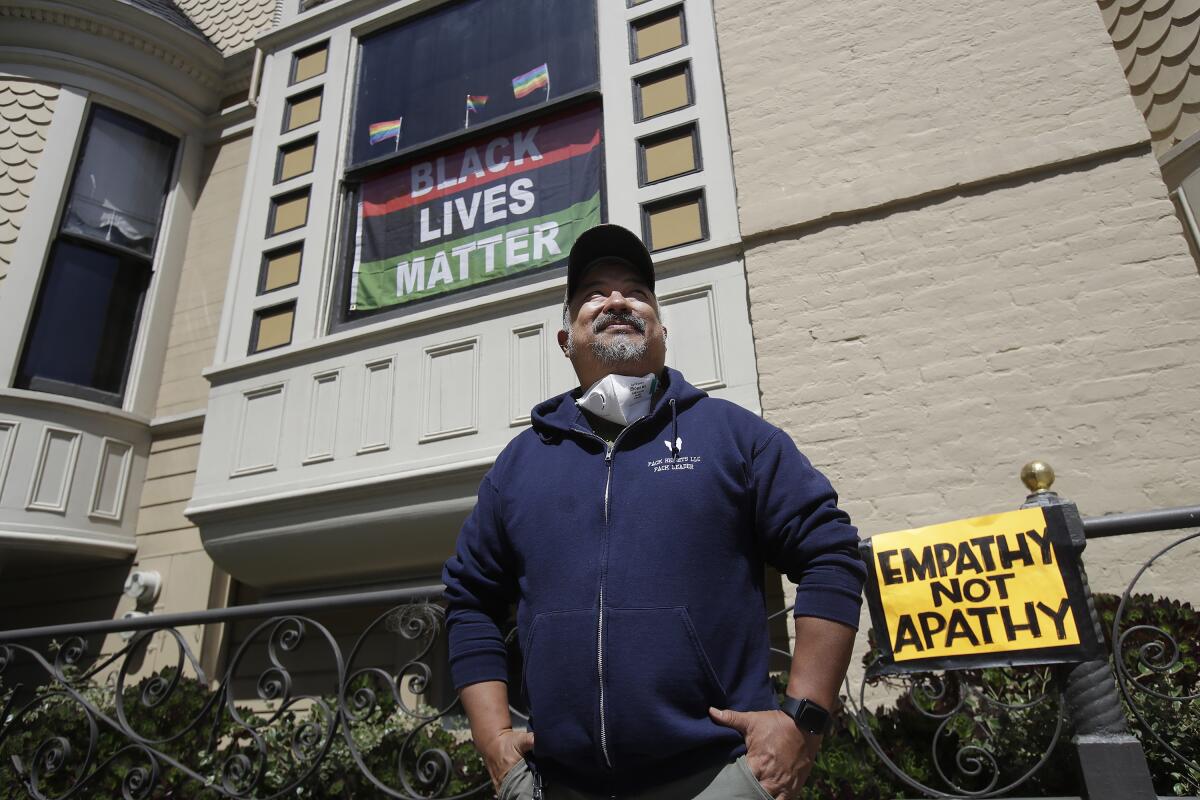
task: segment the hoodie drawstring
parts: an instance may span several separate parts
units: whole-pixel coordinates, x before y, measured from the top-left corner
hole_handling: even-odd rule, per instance
[[[676,408],[676,400],[673,398],[669,400],[672,417],[671,451],[673,459],[677,459],[679,454],[679,443]]]

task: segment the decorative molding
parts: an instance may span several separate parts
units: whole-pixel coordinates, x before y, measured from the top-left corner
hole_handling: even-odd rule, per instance
[[[532,406],[522,399],[522,379],[526,365],[522,363],[522,345],[524,339],[536,338],[535,350],[536,356],[537,383],[534,393],[536,397],[535,404],[546,398],[547,386],[545,327],[543,322],[511,329],[510,337],[509,398],[510,427],[517,427],[530,424]]]
[[[150,427],[152,435],[157,438],[171,437],[202,432],[206,415],[206,409],[198,409],[192,411],[154,417],[150,422]]]
[[[89,504],[88,517],[116,521],[121,520],[133,459],[134,448],[131,443],[105,436],[102,438],[98,463]],[[122,449],[124,452],[120,455],[119,470],[114,488],[111,508],[101,508],[100,504],[105,501],[101,495],[108,480],[109,453],[115,453]]]
[[[277,468],[279,442],[282,429],[285,384],[279,383],[244,392],[238,434],[235,440],[235,465],[229,477],[237,477],[273,471]],[[271,416],[276,421],[269,453],[269,457],[260,457],[255,453],[246,453],[246,434],[253,404],[277,396],[279,407]],[[252,463],[246,463],[247,456]]]
[[[26,509],[65,514],[68,503],[82,435],[80,431],[47,425],[43,429],[41,441],[35,467],[27,496]],[[46,474],[46,470],[51,444],[54,439],[67,442],[68,449],[62,471],[59,477],[59,484],[54,501],[38,500]]]
[[[0,434],[3,438],[0,442],[0,497],[2,499],[9,466],[20,426],[20,422],[16,420],[0,420]]]
[[[475,336],[445,344],[424,348],[419,418],[421,426],[421,434],[418,442],[421,444],[478,433],[479,337]],[[470,353],[471,362],[467,372],[468,378],[467,385],[463,390],[468,402],[466,419],[463,424],[436,427],[432,424],[431,411],[434,400],[434,364],[437,359],[449,357],[461,353]]]
[[[394,405],[394,357],[391,356],[366,363],[363,368],[362,407],[359,425],[359,446],[356,452],[359,455],[388,450],[391,442],[393,409]],[[375,419],[373,412],[385,414],[382,421]],[[372,421],[382,424],[372,425]],[[382,381],[378,386],[375,381]]]
[[[311,379],[305,455],[301,463],[307,465],[333,460],[341,390],[341,367],[314,374]],[[330,401],[326,394],[332,392],[331,407],[327,416],[322,413],[322,400]],[[317,442],[317,436],[328,436],[328,446],[324,446],[324,442]]]
[[[199,66],[180,55],[178,51],[166,48],[159,43],[144,37],[85,16],[66,11],[24,6],[0,5],[0,18],[21,19],[79,30],[115,41],[151,56],[185,75],[206,89],[216,91],[224,89],[224,83],[220,74],[212,70]]]
[[[722,355],[721,328],[718,317],[713,285],[704,285],[667,293],[658,297],[665,324],[671,307],[678,306],[682,312],[686,304],[701,303],[703,315],[690,310],[677,321],[685,319],[692,323],[706,323],[707,342],[699,341],[701,330],[695,328],[676,331],[675,335],[690,342],[689,349],[693,358],[692,363],[680,362],[680,350],[668,347],[668,363],[682,371],[696,387],[707,391],[726,387]],[[711,375],[705,375],[694,361],[694,357],[699,351],[695,349],[707,343],[707,353],[711,358]]]

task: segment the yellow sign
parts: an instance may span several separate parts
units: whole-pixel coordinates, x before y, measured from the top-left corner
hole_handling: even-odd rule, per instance
[[[1072,604],[1042,508],[1033,508],[873,536],[870,540],[874,577],[893,662],[1072,646],[1081,644]]]

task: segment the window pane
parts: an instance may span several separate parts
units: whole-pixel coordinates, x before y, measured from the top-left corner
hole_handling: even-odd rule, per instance
[[[362,39],[350,163],[356,164],[539,105],[572,92],[597,86],[598,74],[594,0],[464,0]]]
[[[269,253],[264,257],[260,279],[260,293],[268,292],[296,284],[299,278],[302,256],[302,243],[293,247]]]
[[[643,183],[649,183],[691,172],[699,168],[697,163],[694,125],[682,130],[677,130],[639,142],[642,151],[643,167]]]
[[[684,45],[683,14],[681,7],[661,15],[655,15],[633,23],[634,60],[642,60]]]
[[[176,140],[163,132],[136,119],[104,107],[97,106],[93,109],[82,151],[79,158],[63,225],[65,231],[112,243],[146,255],[152,254],[174,156]]]
[[[113,395],[118,401],[124,387],[125,373],[134,338],[142,300],[149,277],[149,268],[139,259],[110,253],[95,247],[59,239],[44,276],[37,307],[25,349],[19,382],[23,388],[40,388],[39,379],[95,389]]]
[[[325,72],[327,64],[328,46],[326,42],[318,46],[298,53],[294,56],[292,77],[291,84],[298,83],[321,74]]]
[[[294,303],[255,312],[254,323],[253,341],[251,347],[251,354],[260,352],[289,344],[291,340],[295,309]]]
[[[308,190],[272,199],[271,220],[269,235],[274,235],[301,227],[306,223],[309,200]]]
[[[315,137],[294,144],[281,147],[278,156],[276,183],[281,182],[311,172],[314,165],[316,142]]]
[[[699,194],[678,198],[673,198],[645,207],[645,214],[647,222],[649,249],[656,251],[705,239],[703,205]]]
[[[322,101],[322,91],[318,91],[301,95],[288,99],[285,111],[285,118],[283,132],[287,132],[315,122],[320,119]]]
[[[637,79],[639,98],[639,119],[645,119],[682,108],[691,104],[687,67],[673,69],[668,72],[659,72]]]

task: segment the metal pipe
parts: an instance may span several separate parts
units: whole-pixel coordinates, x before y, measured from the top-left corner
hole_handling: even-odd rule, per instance
[[[372,605],[397,605],[408,602],[439,597],[444,589],[442,584],[425,586],[280,601],[218,609],[157,615],[152,614],[141,617],[56,625],[0,631],[0,643],[32,638],[78,636],[150,629],[175,628],[190,625],[222,623],[243,619],[257,619],[298,614],[314,611]]]
[[[1200,506],[1192,506],[1120,513],[1084,519],[1083,526],[1088,539],[1130,534],[1200,527]]]

